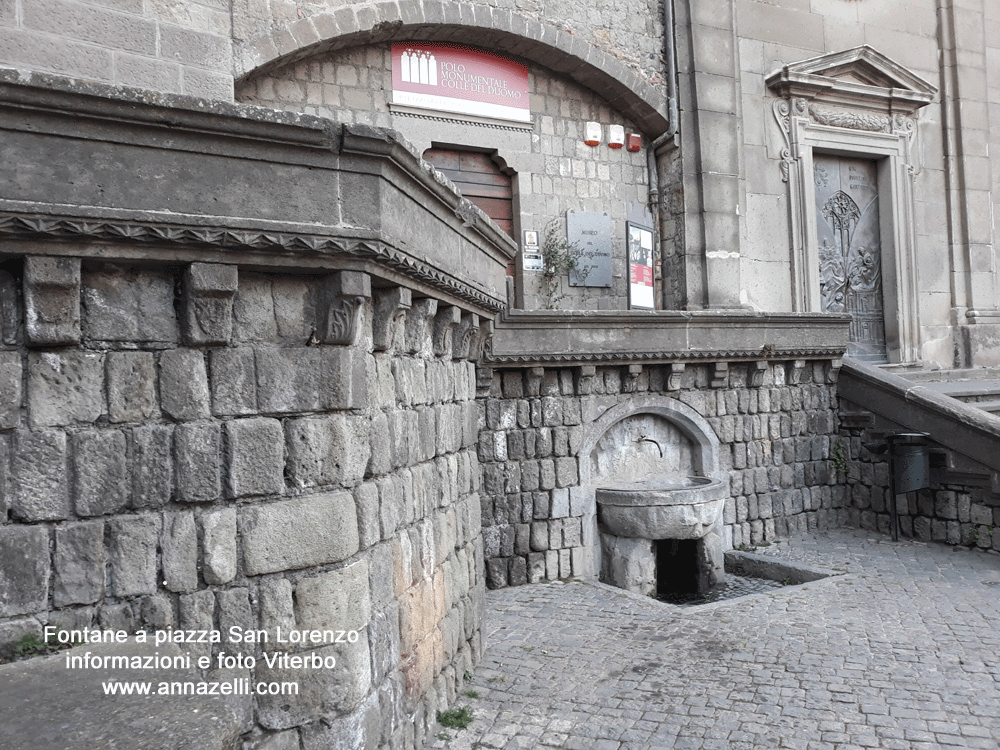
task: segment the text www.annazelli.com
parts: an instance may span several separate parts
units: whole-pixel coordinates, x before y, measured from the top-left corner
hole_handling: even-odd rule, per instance
[[[104,695],[174,696],[189,695],[205,696],[218,695],[298,695],[299,687],[297,682],[253,682],[245,677],[226,681],[177,681],[163,682],[117,681],[101,682]]]

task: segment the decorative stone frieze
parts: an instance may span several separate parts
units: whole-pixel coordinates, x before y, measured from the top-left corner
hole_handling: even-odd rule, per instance
[[[759,360],[748,364],[748,387],[758,388],[762,386],[768,369],[768,362],[765,360]]]
[[[713,366],[710,383],[713,388],[723,388],[728,386],[729,382],[729,366],[727,362],[716,362]]]
[[[668,391],[675,391],[681,389],[682,377],[686,367],[684,363],[671,363],[669,366],[669,373],[666,380],[666,387]]]
[[[414,300],[406,316],[405,327],[405,349],[407,353],[414,354],[424,351],[430,353],[429,343],[431,339],[428,331],[431,331],[438,307],[438,300],[429,298]]]
[[[463,312],[461,323],[453,333],[453,351],[452,358],[456,360],[465,359],[471,359],[479,336],[480,328],[480,316],[474,313]]]

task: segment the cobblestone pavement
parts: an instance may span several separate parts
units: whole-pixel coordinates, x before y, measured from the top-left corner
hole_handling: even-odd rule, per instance
[[[845,574],[800,586],[684,609],[588,582],[537,584],[488,593],[487,651],[469,687],[478,697],[462,695],[457,705],[470,705],[475,718],[467,730],[439,729],[455,739],[431,738],[427,748],[530,750],[543,747],[579,750],[799,748],[809,750],[869,748],[1000,748],[1000,556],[906,541],[895,543],[860,531],[820,532],[759,551],[789,560],[839,570]]]

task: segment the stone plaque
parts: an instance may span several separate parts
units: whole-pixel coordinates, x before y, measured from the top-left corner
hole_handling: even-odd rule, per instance
[[[887,362],[881,271],[881,250],[876,163],[872,160],[816,154],[814,158],[814,176],[820,269],[822,311],[827,312],[846,312],[852,314],[847,355],[864,361]]]
[[[569,273],[569,282],[571,286],[603,287],[612,287],[612,225],[610,217],[605,213],[568,211],[567,216],[567,240],[577,249],[577,268]]]

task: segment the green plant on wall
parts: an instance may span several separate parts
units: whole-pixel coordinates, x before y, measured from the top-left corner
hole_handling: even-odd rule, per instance
[[[565,295],[562,291],[562,276],[578,269],[578,257],[577,248],[560,234],[560,219],[553,219],[546,224],[541,250],[542,267],[540,277],[546,309],[555,309],[556,305]]]
[[[847,473],[847,458],[845,449],[842,441],[839,438],[834,444],[830,456],[830,462],[833,469],[839,473]]]

